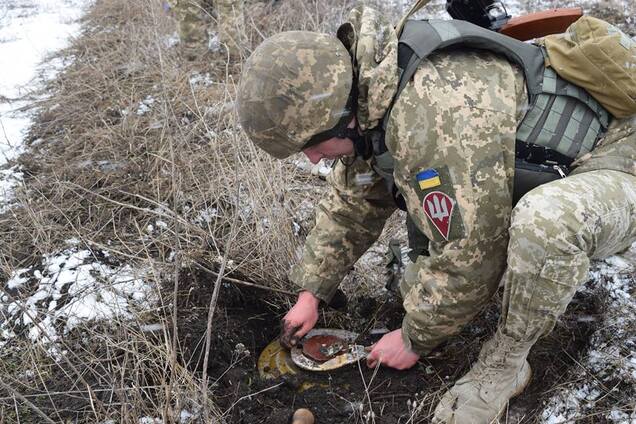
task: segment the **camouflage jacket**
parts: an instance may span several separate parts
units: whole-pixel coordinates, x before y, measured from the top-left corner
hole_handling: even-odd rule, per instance
[[[489,287],[498,282],[505,268],[512,200],[515,154],[515,131],[528,103],[523,74],[505,60],[489,53],[457,49],[451,51],[434,53],[425,60],[393,105],[386,128],[386,145],[394,159],[394,180],[405,199],[410,217],[430,242],[430,257],[421,256],[407,268],[400,287],[404,300],[405,315],[402,330],[406,346],[425,354],[449,336],[456,333],[467,315],[474,315],[488,299]],[[290,279],[302,289],[328,302],[349,269],[379,236],[386,220],[396,208],[372,158],[366,161],[358,159],[349,167],[338,162],[329,178],[331,190],[318,206],[315,226],[307,238],[303,259],[291,270]],[[338,30],[338,36],[349,49],[356,65],[359,97],[358,120],[363,130],[376,127],[391,104],[398,82],[397,55],[397,37],[388,22],[373,9],[358,6],[351,14],[349,21]],[[615,169],[635,173],[636,143],[631,122],[621,122],[606,143],[586,157],[580,158],[580,169]],[[454,287],[453,296],[449,296],[448,287]]]

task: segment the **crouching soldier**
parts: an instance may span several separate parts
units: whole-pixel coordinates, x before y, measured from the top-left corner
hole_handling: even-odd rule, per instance
[[[400,285],[405,313],[402,327],[385,335],[370,352],[367,362],[405,370],[469,322],[492,297],[502,279],[505,286],[502,313],[495,336],[485,343],[473,368],[444,395],[435,411],[434,423],[490,423],[503,412],[510,398],[522,392],[532,376],[526,356],[538,338],[549,333],[588,274],[590,261],[622,251],[636,241],[636,131],[630,118],[616,119],[590,95],[545,67],[542,49],[459,21],[409,21],[395,29],[375,10],[360,5],[334,36],[302,31],[281,33],[263,41],[245,64],[238,95],[238,111],[243,128],[253,143],[278,159],[302,151],[314,164],[324,158],[339,159],[329,177],[330,191],[317,207],[316,224],[308,236],[302,260],[292,269],[290,278],[299,288],[298,300],[284,318],[283,344],[293,345],[317,323],[319,300],[329,302],[344,275],[381,233],[385,221],[398,207],[407,211],[410,221],[429,241],[429,255],[417,257],[407,268]],[[636,57],[633,42],[625,46],[625,57]]]

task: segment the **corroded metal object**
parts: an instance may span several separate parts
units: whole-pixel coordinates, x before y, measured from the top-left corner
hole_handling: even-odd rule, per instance
[[[266,346],[259,357],[257,364],[260,376],[265,379],[276,378],[289,374],[296,374],[300,371],[291,359],[289,351],[281,346],[277,339]]]
[[[355,344],[357,338],[357,334],[346,330],[332,329],[313,329],[300,341],[299,346],[296,346],[291,349],[291,358],[295,365],[303,369],[311,371],[327,371],[339,368],[348,364],[354,363],[366,357],[367,353],[364,346]],[[304,344],[309,344],[307,350],[313,354],[309,356],[304,350]]]
[[[302,343],[303,353],[306,356],[320,362],[324,362],[332,358],[336,355],[343,351],[347,344],[343,339],[333,335],[318,335],[308,339]]]

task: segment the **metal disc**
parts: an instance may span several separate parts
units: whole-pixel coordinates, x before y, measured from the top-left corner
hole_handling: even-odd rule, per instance
[[[283,375],[290,374],[296,374],[300,371],[291,359],[290,352],[281,346],[278,340],[275,340],[265,347],[258,359],[257,366],[261,377],[265,379],[278,378]]]
[[[310,371],[329,371],[358,361],[366,356],[366,352],[364,346],[357,345],[353,344],[357,338],[357,334],[346,330],[336,329],[313,329],[303,338],[299,344],[316,336],[334,336],[339,338],[350,344],[344,353],[339,354],[324,362],[315,361],[304,354],[301,347],[296,346],[291,349],[291,359],[293,363],[302,369]]]

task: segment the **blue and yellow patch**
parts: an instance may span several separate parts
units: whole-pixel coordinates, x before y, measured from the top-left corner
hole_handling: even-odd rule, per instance
[[[441,180],[438,172],[434,169],[427,169],[416,174],[416,179],[421,190],[424,190],[439,186],[441,185]]]

